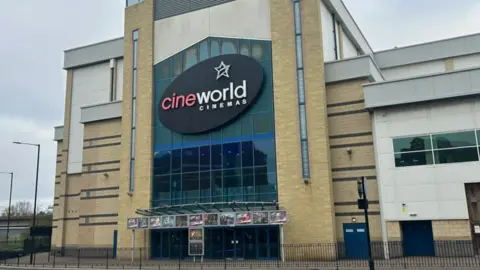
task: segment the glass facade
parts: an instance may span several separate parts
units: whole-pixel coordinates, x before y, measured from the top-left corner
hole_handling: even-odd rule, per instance
[[[163,92],[175,78],[185,70],[203,60],[219,55],[238,53],[251,56],[261,64],[264,70],[264,86],[255,104],[246,112],[226,126],[214,131],[197,135],[183,135],[168,130],[156,119],[154,125],[154,175],[152,189],[152,206],[185,204],[199,202],[268,201],[277,200],[276,158],[274,136],[274,123],[271,52],[271,45],[269,41],[261,41],[215,38],[208,38],[155,65],[155,107],[158,104]]]
[[[463,131],[448,133],[442,133],[393,139],[393,144],[396,167],[452,163],[475,161],[479,161],[479,146],[478,141],[479,131]]]

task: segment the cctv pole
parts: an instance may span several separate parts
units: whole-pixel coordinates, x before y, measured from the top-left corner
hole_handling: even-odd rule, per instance
[[[375,269],[374,265],[374,261],[372,257],[371,246],[370,230],[369,226],[368,209],[368,197],[367,199],[366,177],[362,177],[358,184],[359,186],[358,188],[360,200],[359,198],[359,208],[363,208],[364,212],[366,231],[367,242],[367,246],[369,262],[369,268],[370,270],[374,270]]]

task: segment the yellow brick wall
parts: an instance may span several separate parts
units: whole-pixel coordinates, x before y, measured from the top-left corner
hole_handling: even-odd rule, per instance
[[[65,102],[64,121],[64,131],[62,143],[57,145],[57,156],[62,155],[56,159],[62,161],[56,164],[56,176],[55,181],[60,183],[55,185],[55,192],[54,190],[55,197],[54,202],[55,206],[53,212],[55,219],[66,217],[66,198],[59,195],[65,194],[67,190],[67,175],[66,175],[68,159],[69,132],[70,122],[70,114],[73,78],[73,70],[67,70]],[[65,245],[65,232],[64,228],[67,221],[59,220],[54,222],[54,226],[57,226],[53,229],[52,246],[60,247]]]
[[[326,99],[323,72],[324,68],[323,63],[321,30],[318,1],[312,0],[301,1],[305,76],[307,119],[310,154],[311,184],[304,184],[302,176],[300,148],[298,103],[294,34],[293,5],[291,0],[272,0],[270,4],[271,8],[270,16],[271,20],[273,74],[275,117],[278,188],[279,204],[289,212],[289,222],[284,229],[284,243],[334,242],[335,238],[335,229],[333,213],[333,203],[328,144],[328,127],[326,119]]]
[[[152,145],[152,122],[153,88],[153,22],[154,0],[147,0],[125,9],[125,18],[124,75],[123,114],[122,131],[121,163],[121,168],[119,180],[119,190],[118,243],[118,248],[131,247],[131,233],[127,228],[126,221],[128,217],[136,216],[135,211],[139,208],[146,208],[151,206],[151,199]],[[136,129],[135,178],[134,191],[132,196],[126,195],[129,191],[130,153],[131,142],[132,83],[132,31],[139,29],[137,80],[137,102]],[[136,246],[144,246],[143,234],[137,234],[136,241]]]
[[[63,145],[62,141],[58,141],[57,144],[56,158],[57,160],[55,174],[54,200],[53,205],[53,214],[52,219],[54,220],[61,216],[61,207],[59,203],[59,199],[61,192],[60,186],[61,182],[61,167],[60,163],[64,161],[62,153]],[[59,234],[58,225],[58,221],[52,221],[52,238],[51,240],[52,246],[55,246],[57,242],[57,237],[60,238]]]
[[[471,229],[469,220],[432,220],[432,228],[433,232],[434,240],[471,240],[472,238],[471,233]]]
[[[335,210],[337,218],[337,240],[343,241],[343,223],[352,223],[352,218],[356,218],[356,222],[364,222],[363,210],[358,209],[356,202],[358,197],[357,186],[357,179],[363,176],[368,176],[368,197],[371,204],[369,208],[369,220],[372,240],[381,240],[381,227],[378,191],[376,182],[375,159],[373,144],[371,116],[364,108],[363,84],[369,82],[365,80],[353,80],[345,82],[336,83],[327,85],[328,119],[330,142],[331,165],[332,169]]]
[[[386,222],[387,235],[388,241],[401,241],[402,239],[402,233],[400,225],[400,222],[396,221],[390,221]]]

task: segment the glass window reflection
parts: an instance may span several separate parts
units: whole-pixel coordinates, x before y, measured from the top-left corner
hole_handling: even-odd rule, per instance
[[[200,147],[200,159],[199,170],[202,171],[209,171],[210,169],[210,146],[204,146]]]
[[[212,57],[220,55],[220,46],[218,41],[217,40],[213,40],[211,41],[210,52],[210,57]]]
[[[266,53],[265,52],[265,48],[264,44],[255,42],[256,43],[252,43],[252,57],[259,61],[265,60]]]
[[[241,165],[240,147],[240,143],[231,143],[229,144],[224,144],[223,147],[223,168],[233,168],[240,167]]]
[[[230,54],[236,54],[237,52],[236,43],[232,41],[226,40],[222,42],[222,53],[223,55]]]
[[[479,159],[476,147],[471,147],[467,148],[448,149],[444,150],[436,150],[434,154],[435,156],[435,163],[438,164],[465,162],[478,161]]]
[[[432,137],[434,149],[438,149],[460,147],[476,146],[475,131],[469,131],[467,132],[461,132],[441,134],[433,135]]]
[[[268,139],[264,140],[256,140],[254,143],[254,156],[255,166],[267,166],[268,171],[271,172],[275,172],[276,165],[275,154],[275,147],[274,140],[272,139]]]
[[[185,51],[184,64],[184,68],[185,70],[194,65],[197,63],[198,63],[197,54],[197,48],[198,47],[194,46]]]
[[[239,169],[238,171],[234,169],[229,169],[231,170],[224,170],[223,180],[224,196],[224,200],[228,202],[233,201],[241,201],[243,196],[242,194],[242,190],[241,181],[242,180],[241,175]]]
[[[425,165],[433,164],[433,160],[432,153],[431,151],[426,151],[422,152],[402,153],[399,153],[395,154],[395,163],[396,167],[410,166]]]
[[[191,148],[186,148],[182,149],[182,172],[184,173],[193,172],[197,172],[199,169],[199,156],[198,147],[195,147]]]
[[[247,41],[241,41],[240,44],[240,54],[248,56],[250,55],[249,49],[249,45]]]
[[[209,55],[208,46],[208,41],[204,41],[200,43],[199,48],[199,53],[200,59],[198,60],[202,61],[208,59]]]
[[[432,149],[431,143],[430,136],[414,136],[416,137],[400,138],[393,139],[394,153],[402,152],[416,151],[427,150]]]
[[[171,156],[170,151],[163,151],[159,152],[156,152],[154,158],[154,167],[155,175],[163,175],[168,174],[172,171],[170,171],[171,165]]]

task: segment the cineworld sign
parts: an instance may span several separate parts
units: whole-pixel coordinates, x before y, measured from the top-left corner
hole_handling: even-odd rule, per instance
[[[243,55],[233,54],[231,55],[218,56],[201,62],[185,71],[172,82],[158,101],[158,116],[163,125],[174,132],[188,134],[202,133],[219,127],[231,121],[237,117],[251,106],[259,95],[263,85],[264,74],[261,65],[254,59]]]

